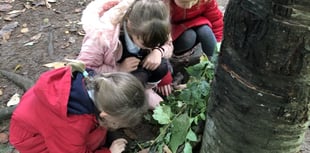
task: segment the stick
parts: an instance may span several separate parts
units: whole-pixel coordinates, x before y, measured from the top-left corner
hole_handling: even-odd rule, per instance
[[[3,70],[0,70],[0,74],[10,80],[14,82],[17,86],[21,87],[24,91],[28,90],[34,83],[34,81],[21,75],[11,72]]]

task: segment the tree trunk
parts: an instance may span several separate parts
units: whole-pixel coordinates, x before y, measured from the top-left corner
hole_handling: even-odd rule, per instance
[[[200,153],[298,153],[309,123],[310,85],[310,8],[310,0],[230,0],[226,9],[224,19],[225,23],[224,34],[224,38],[219,56],[208,107],[207,119]]]

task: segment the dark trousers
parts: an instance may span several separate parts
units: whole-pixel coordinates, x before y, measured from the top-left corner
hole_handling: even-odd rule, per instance
[[[174,50],[174,54],[176,55],[180,55],[186,52],[191,49],[199,43],[201,43],[201,46],[203,51],[208,57],[212,56],[216,48],[216,42],[217,44],[216,38],[211,28],[207,25],[201,25],[203,26],[195,27],[189,29],[184,32],[174,41],[173,40]]]

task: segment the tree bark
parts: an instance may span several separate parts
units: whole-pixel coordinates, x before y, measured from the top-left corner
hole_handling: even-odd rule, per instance
[[[299,152],[304,136],[309,124],[310,84],[310,0],[231,0],[228,4],[225,13],[224,22],[225,20],[224,38],[219,56],[214,80],[212,84],[211,95],[209,100],[206,124],[200,153],[295,153]]]

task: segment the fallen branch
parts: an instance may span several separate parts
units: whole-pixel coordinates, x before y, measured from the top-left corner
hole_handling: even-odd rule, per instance
[[[0,70],[0,74],[10,80],[14,82],[17,86],[21,87],[24,91],[28,90],[34,83],[34,81],[21,75],[11,72],[4,70]]]
[[[13,82],[18,86],[24,90],[25,91],[29,89],[34,83],[34,81],[21,75],[11,72],[3,70],[0,70],[0,74],[5,77],[9,80]],[[0,108],[0,120],[7,119],[9,119],[11,117],[12,113],[16,107],[16,105],[8,107]]]

